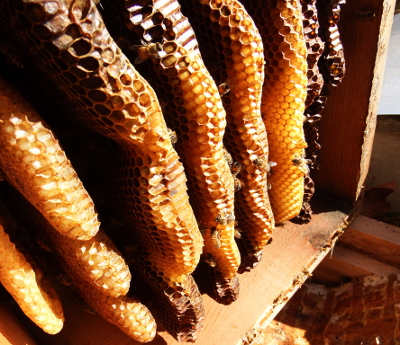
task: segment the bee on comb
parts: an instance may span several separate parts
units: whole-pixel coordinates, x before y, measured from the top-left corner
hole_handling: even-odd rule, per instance
[[[148,43],[142,40],[141,41],[142,45],[134,45],[129,48],[134,52],[138,54],[134,62],[136,64],[140,64],[152,57],[157,58],[155,59],[160,59],[160,55],[159,54],[163,49],[161,44],[157,42],[158,43],[146,44]]]

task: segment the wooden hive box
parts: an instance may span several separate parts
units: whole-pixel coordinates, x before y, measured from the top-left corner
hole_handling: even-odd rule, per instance
[[[256,334],[258,330],[265,328],[330,250],[337,238],[356,215],[362,199],[364,181],[367,175],[376,121],[376,116],[388,43],[396,0],[348,0],[347,4],[343,5],[340,26],[343,44],[345,49],[347,71],[344,80],[337,88],[331,87],[327,105],[321,121],[320,137],[322,144],[320,169],[314,175],[317,191],[312,201],[314,212],[312,221],[306,225],[297,225],[290,223],[276,229],[272,243],[265,248],[262,262],[251,272],[240,275],[241,290],[239,299],[230,306],[219,305],[204,294],[206,313],[205,326],[197,341],[197,345],[237,345],[249,330]],[[86,313],[73,298],[68,290],[64,289],[63,303],[66,319],[64,328],[57,336],[46,335],[21,314],[15,318],[4,304],[0,304],[0,345],[38,344],[111,345],[138,344],[118,329],[97,316]],[[150,345],[176,345],[176,340],[160,329],[155,339]]]

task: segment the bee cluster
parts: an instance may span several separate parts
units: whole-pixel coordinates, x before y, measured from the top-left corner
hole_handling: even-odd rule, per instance
[[[9,272],[13,263],[33,272],[37,264],[23,258],[18,246],[29,252],[45,273],[71,286],[94,311],[138,341],[147,342],[154,339],[157,321],[179,341],[195,341],[205,318],[200,290],[224,305],[238,299],[239,281],[237,274],[252,270],[262,258],[262,250],[272,239],[274,227],[289,220],[300,223],[309,222],[312,213],[309,203],[314,191],[310,170],[317,168],[319,147],[318,125],[326,100],[328,83],[337,85],[344,75],[345,65],[337,28],[342,0],[239,1],[235,0],[137,0],[33,0],[6,1],[0,3],[0,146],[0,171],[5,180],[0,186],[0,198],[9,211],[1,210],[0,226],[5,248],[0,254],[13,258],[3,271]],[[41,301],[46,311],[46,321],[39,320],[14,292],[10,291],[28,316],[50,334],[61,330],[63,319],[60,300],[52,289],[51,302]],[[33,241],[23,241],[16,247],[7,241],[12,219],[26,229]],[[6,288],[16,278],[0,271],[0,280]],[[42,287],[35,287],[35,297]]]

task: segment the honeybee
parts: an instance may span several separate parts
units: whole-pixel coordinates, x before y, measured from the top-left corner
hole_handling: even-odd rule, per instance
[[[83,309],[86,313],[94,315],[97,315],[97,313],[92,307],[87,304],[83,304]]]
[[[294,165],[299,166],[301,163],[302,165],[303,159],[304,158],[294,158],[293,160],[292,158],[292,163],[293,161]]]
[[[204,258],[204,262],[205,262],[211,267],[216,267],[216,261],[214,257],[211,253],[208,253],[205,259]]]
[[[241,239],[242,237],[241,232],[243,231],[239,228],[235,227],[234,232],[234,237],[237,239]]]
[[[221,246],[221,240],[219,235],[219,231],[215,228],[212,228],[210,232],[211,240],[213,244],[216,248],[220,248]]]
[[[374,17],[375,19],[376,14],[374,10],[370,9],[364,9],[357,12],[356,15],[359,18],[364,18],[368,19],[373,20]]]
[[[57,279],[61,284],[65,286],[69,286],[73,284],[73,283],[69,277],[64,273],[63,272],[59,272],[55,275],[55,279]]]
[[[299,167],[299,166],[303,167],[306,172],[310,172],[308,170],[308,165],[306,164],[310,164],[312,161],[303,157],[295,157],[292,161],[294,165]]]
[[[257,166],[258,167],[264,167],[265,163],[263,159],[258,159],[260,158],[253,160],[253,164]]]
[[[171,130],[172,129],[168,128],[168,132],[170,139],[172,145],[175,145],[178,140],[178,138],[176,132]]]
[[[234,180],[234,191],[236,192],[240,190],[243,186],[244,185],[242,181],[235,177]]]
[[[317,122],[321,120],[322,116],[323,115],[317,114],[313,114],[315,115],[308,116],[307,119],[308,122],[311,123]]]
[[[37,244],[44,250],[48,252],[52,252],[52,250],[51,245],[50,245],[48,240],[43,236],[40,236],[36,238],[36,240]]]
[[[235,177],[240,173],[241,169],[241,164],[237,162],[236,162],[232,164],[231,168],[231,172],[234,177]]]
[[[233,160],[231,154],[227,151],[225,147],[223,147],[223,156],[229,167],[231,169],[233,164]]]
[[[226,225],[234,221],[235,219],[235,217],[233,213],[232,213],[229,212],[224,215],[218,215],[215,220],[218,223],[222,225]]]
[[[272,161],[268,162],[268,163],[266,167],[267,172],[267,176],[268,174],[269,176],[273,174],[272,170],[271,168],[277,165],[277,163]]]
[[[221,97],[228,93],[230,91],[230,87],[229,84],[225,83],[221,83],[218,87],[218,90]]]
[[[129,48],[134,52],[138,54],[134,62],[135,64],[139,64],[143,62],[152,57],[157,58],[155,59],[160,59],[160,57],[159,53],[163,50],[162,46],[159,42],[155,43],[147,44],[148,43],[142,40],[142,42],[141,40],[142,45],[134,45]]]
[[[207,234],[206,233],[207,227],[200,225],[199,228],[200,233],[203,235]]]

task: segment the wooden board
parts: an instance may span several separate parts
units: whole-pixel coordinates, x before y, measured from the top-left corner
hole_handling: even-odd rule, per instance
[[[289,223],[283,227],[277,229],[272,243],[265,248],[262,261],[253,271],[240,276],[241,289],[239,299],[230,306],[222,306],[211,300],[208,296],[204,296],[206,312],[205,326],[199,337],[196,345],[235,345],[245,333],[256,325],[264,324],[266,319],[272,319],[288,299],[306,279],[308,274],[330,249],[330,244],[341,232],[347,223],[350,210],[337,203],[321,198],[316,198],[314,202],[315,214],[311,223],[307,226],[300,226]],[[137,344],[117,328],[109,324],[96,315],[91,315],[82,310],[81,306],[68,294],[64,295],[66,320],[64,328],[59,335],[51,336],[47,335],[31,325],[30,330],[40,344],[53,345],[65,344],[84,345],[132,345]],[[157,337],[150,345],[174,345],[179,344],[164,332],[159,332]]]
[[[342,246],[340,244],[335,246],[332,256],[327,256],[316,270],[314,275],[318,276],[320,271],[329,271],[333,277],[341,277],[358,278],[373,274],[379,275],[392,274],[400,274],[399,268],[385,263],[365,254],[360,253]],[[333,282],[335,280],[329,279]],[[342,281],[339,280],[338,283]]]
[[[395,0],[358,0],[347,2],[342,8],[341,20],[339,25],[345,53],[347,71],[343,81],[337,88],[331,86],[326,109],[323,113],[320,133],[322,145],[320,170],[315,173],[315,181],[319,190],[352,204],[359,196],[368,171],[376,122],[376,114],[382,82],[387,50],[393,18]],[[371,13],[375,16],[366,17],[364,13]]]
[[[340,284],[354,278],[358,278],[373,274],[379,275],[400,273],[400,228],[363,216],[358,216],[350,225],[341,237],[332,251],[321,263],[314,272],[314,282],[322,284],[335,285]]]
[[[376,259],[380,261],[400,268],[400,228],[395,226],[391,225],[363,216],[359,216],[350,226],[341,238],[340,240],[340,244]]]
[[[30,335],[27,331],[25,327],[21,322],[15,315],[9,306],[4,302],[0,304],[0,345],[37,345],[37,344]]]

